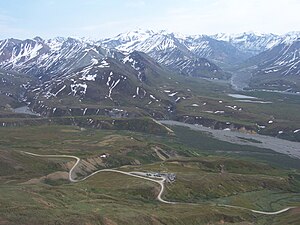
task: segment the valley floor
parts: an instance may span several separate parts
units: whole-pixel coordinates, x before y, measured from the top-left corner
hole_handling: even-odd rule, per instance
[[[275,151],[281,153],[300,159],[300,142],[294,142],[273,137],[256,134],[244,133],[235,131],[225,130],[217,130],[198,125],[189,124],[176,121],[171,121],[165,120],[160,122],[166,125],[177,126],[184,126],[189,128],[193,130],[207,132],[211,134],[215,138],[223,141],[241,145],[245,145],[256,146],[256,147],[270,149]]]

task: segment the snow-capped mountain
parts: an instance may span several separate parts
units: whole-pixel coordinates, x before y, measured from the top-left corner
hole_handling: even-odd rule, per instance
[[[156,33],[152,31],[134,31],[118,35],[114,38],[105,40],[98,42],[85,41],[84,39],[68,38],[57,38],[48,40],[44,40],[38,37],[33,39],[22,40],[8,39],[0,42],[0,67],[6,70],[15,70],[22,73],[28,73],[39,77],[45,80],[58,75],[69,73],[79,68],[87,66],[94,60],[100,60],[106,57],[110,57],[122,60],[125,54],[135,51],[143,52],[147,54],[159,63],[167,67],[172,70],[187,76],[202,76],[210,78],[225,78],[222,70],[201,56],[192,52],[182,39],[176,38],[174,34],[163,31]],[[199,73],[195,71],[204,71]]]
[[[257,55],[258,54],[273,47],[278,44],[282,41],[282,37],[278,35],[272,34],[265,34],[250,32],[243,32],[245,33],[235,34],[226,34],[222,33],[210,36],[213,38],[219,40],[228,42],[241,51],[247,53],[251,56]]]
[[[217,66],[203,57],[208,55],[206,54],[199,54],[199,51],[192,51],[196,49],[188,40],[187,37],[164,31],[162,31],[155,33],[152,31],[140,32],[142,31],[134,31],[136,32],[124,33],[110,39],[105,39],[101,44],[107,48],[114,48],[125,53],[136,51],[144,52],[161,64],[172,70],[179,72],[184,75],[199,77],[217,78],[222,79],[226,77],[224,72]],[[127,38],[126,35],[130,35]]]
[[[264,34],[246,33],[234,35],[219,34],[211,36],[203,35],[197,35],[189,36],[163,31],[156,32],[149,30],[138,30],[120,34],[115,37],[94,42],[89,40],[73,38],[56,38],[48,40],[44,40],[38,37],[31,39],[24,40],[8,39],[0,41],[0,67],[6,70],[13,70],[34,75],[46,80],[61,74],[67,74],[79,68],[90,65],[95,60],[101,60],[106,57],[110,57],[121,60],[127,55],[135,51],[144,52],[160,64],[172,70],[187,76],[194,76],[223,79],[228,77],[218,66],[225,66],[236,65],[247,59],[251,56],[269,50],[284,41],[292,40],[299,36],[299,32],[289,33],[285,35],[281,36],[270,34]]]
[[[229,64],[235,64],[239,63],[251,56],[246,52],[240,50],[235,47],[230,43],[226,41],[218,40],[206,35],[199,35],[197,36],[189,36],[184,39],[185,44],[191,52],[200,57],[207,58],[220,65]]]
[[[129,52],[134,50],[132,46],[133,45],[142,41],[143,40],[145,40],[150,37],[154,34],[154,32],[150,30],[142,31],[144,30],[134,30],[136,31],[131,31],[124,33],[122,33],[113,38],[108,38],[100,41],[98,42],[102,44],[105,46],[110,48],[114,48],[118,49],[122,51]]]
[[[259,86],[264,86],[264,88],[274,88],[274,87],[286,89],[296,89],[300,87],[299,81],[300,77],[300,37],[299,33],[288,33],[284,38],[279,44],[272,48],[248,60],[248,64],[252,65],[255,68],[253,72],[253,83]]]
[[[113,52],[103,49],[100,47],[78,39],[70,38],[58,38],[47,40],[45,40],[38,38],[23,40],[7,39],[0,42],[0,67],[6,70],[12,70],[37,76],[44,79],[58,75],[71,72],[73,70],[89,65],[94,60],[100,60],[106,56],[113,56]]]
[[[21,98],[35,111],[43,115],[86,115],[90,114],[103,115],[110,113],[120,116],[125,115],[149,115],[162,118],[167,114],[172,112],[173,104],[173,96],[169,96],[161,90],[157,92],[158,82],[167,81],[171,73],[150,57],[144,53],[135,51],[129,54],[124,55],[116,49],[103,48],[98,45],[72,38],[59,38],[48,40],[43,40],[39,38],[24,40],[7,39],[0,42],[0,67],[7,71],[19,71],[21,75],[7,75],[12,73],[4,72],[0,84],[6,87],[0,94],[7,98],[6,104]],[[13,81],[15,76],[18,80],[14,89]],[[131,106],[135,112],[127,111]],[[113,111],[113,107],[117,107],[117,112]]]
[[[299,32],[292,32],[281,36],[248,34],[231,36],[221,35],[210,36],[204,35],[187,36],[165,31],[156,32],[139,30],[120,34],[115,37],[98,41],[73,38],[57,38],[46,40],[38,37],[26,40],[8,39],[0,41],[0,69],[4,70],[1,82],[2,86],[10,86],[2,93],[13,102],[22,99],[38,112],[47,115],[69,115],[81,115],[90,111],[76,111],[79,106],[88,105],[90,109],[97,105],[90,113],[96,113],[102,103],[104,107],[121,106],[139,107],[145,113],[157,114],[164,112],[160,117],[172,112],[178,99],[183,98],[185,94],[177,96],[177,90],[166,90],[170,92],[161,91],[161,83],[167,84],[172,81],[171,76],[176,77],[178,73],[186,76],[201,77],[213,79],[226,79],[230,76],[218,66],[237,66],[251,70],[253,75],[252,86],[258,87],[275,86],[279,84],[287,88],[299,86],[299,36]],[[256,52],[261,53],[249,59],[249,57]],[[16,71],[16,75],[6,71]],[[156,110],[151,110],[151,106],[155,106]],[[16,81],[18,88],[12,84]],[[71,113],[69,108],[74,108]],[[12,74],[9,79],[8,74]]]

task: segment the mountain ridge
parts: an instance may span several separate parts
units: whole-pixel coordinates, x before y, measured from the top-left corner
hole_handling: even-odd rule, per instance
[[[52,39],[44,40],[39,37],[24,40],[12,39],[7,39],[0,41],[0,68],[7,71],[13,70],[28,75],[26,79],[35,80],[25,85],[28,103],[33,105],[41,113],[49,114],[56,106],[43,111],[44,101],[49,105],[53,105],[49,99],[57,99],[56,104],[74,106],[88,104],[98,104],[102,101],[109,107],[121,105],[138,105],[137,107],[146,109],[142,104],[156,104],[158,109],[155,113],[162,111],[167,114],[173,112],[175,101],[185,96],[176,96],[177,90],[169,93],[158,92],[159,83],[166,83],[176,74],[187,76],[203,78],[214,80],[228,80],[230,74],[223,69],[232,66],[241,65],[249,69],[252,75],[252,87],[281,86],[296,89],[299,75],[299,47],[297,43],[300,32],[291,32],[282,36],[260,34],[254,37],[254,33],[243,33],[243,37],[236,35],[236,42],[232,42],[221,40],[230,36],[217,36],[201,35],[187,36],[165,31],[155,32],[150,30],[146,31],[141,30],[120,34],[113,38],[96,41],[87,40],[83,38],[59,37]],[[267,82],[257,86],[257,80],[265,80],[266,75],[265,71],[269,71],[267,77],[274,77],[275,81],[267,78]],[[259,48],[261,52],[253,56],[248,52],[250,47],[254,52]],[[280,59],[285,59],[284,63],[275,64]],[[280,68],[270,71],[274,65]],[[279,45],[270,46],[279,40]],[[238,45],[244,45],[245,48],[239,48]],[[282,72],[289,72],[289,77]],[[280,79],[280,85],[275,82]],[[294,78],[290,80],[292,72]]]

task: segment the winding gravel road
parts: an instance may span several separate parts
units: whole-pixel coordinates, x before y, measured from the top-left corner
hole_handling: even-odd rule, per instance
[[[54,158],[68,158],[75,159],[76,161],[72,168],[70,169],[69,174],[69,180],[74,183],[83,181],[93,176],[98,173],[103,172],[113,172],[122,174],[138,178],[146,180],[153,182],[158,183],[161,187],[160,191],[157,197],[157,199],[161,202],[169,204],[176,204],[173,202],[171,202],[163,200],[161,197],[163,193],[165,188],[164,184],[165,180],[165,178],[163,177],[157,178],[161,180],[152,179],[147,177],[140,176],[135,174],[133,174],[137,172],[126,172],[118,170],[110,169],[104,169],[96,171],[85,177],[77,180],[73,179],[72,175],[74,170],[79,163],[80,162],[80,158],[75,156],[65,155],[41,155],[33,153],[22,151],[21,150],[22,153],[33,156],[37,157]]]
[[[69,173],[69,178],[70,182],[80,182],[85,180],[98,173],[103,172],[113,172],[122,174],[142,179],[157,183],[160,185],[161,189],[157,197],[157,200],[163,203],[168,204],[179,204],[198,205],[194,203],[189,203],[171,202],[164,200],[161,197],[165,189],[165,178],[163,177],[159,178],[162,180],[157,180],[146,177],[141,176],[134,174],[137,171],[133,172],[127,172],[111,169],[104,169],[96,171],[89,175],[81,179],[77,180],[73,179],[72,176],[73,171],[79,163],[80,162],[80,158],[70,155],[41,155],[24,151],[19,151],[22,153],[33,156],[37,157],[52,158],[69,158],[74,159],[77,161],[76,162],[70,170]],[[284,209],[278,211],[272,212],[267,212],[254,210],[242,207],[229,205],[224,205],[216,204],[216,206],[223,207],[233,208],[250,211],[254,213],[266,215],[275,215],[283,213],[291,209],[297,207],[288,207]]]

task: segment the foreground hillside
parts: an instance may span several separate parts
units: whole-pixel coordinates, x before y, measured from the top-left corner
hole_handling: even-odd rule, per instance
[[[269,150],[230,144],[215,140],[203,133],[189,130],[179,127],[171,127],[173,133],[158,135],[118,130],[85,129],[73,126],[53,125],[55,126],[43,126],[12,128],[1,128],[0,186],[1,214],[1,224],[171,224],[295,224],[299,217],[299,192],[300,188],[299,160]],[[165,184],[166,188],[161,197],[165,200],[176,204],[160,203],[156,198],[160,188],[157,183],[113,172],[103,172],[93,176],[82,182],[72,183],[68,180],[68,172],[76,161],[66,158],[41,157],[25,154],[24,151],[45,155],[74,155],[82,160],[73,173],[73,179],[80,179],[97,170],[111,168],[127,172],[155,172],[176,174],[176,180]],[[246,209],[270,212],[280,210],[290,206],[297,207],[277,215],[266,215],[253,212]],[[202,145],[199,138],[204,139],[207,145]]]

